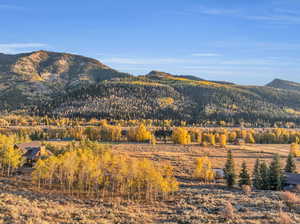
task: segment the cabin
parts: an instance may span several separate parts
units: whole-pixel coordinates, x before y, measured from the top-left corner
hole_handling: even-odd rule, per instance
[[[17,144],[14,146],[16,149],[20,149],[23,153],[23,158],[24,156],[26,160],[25,165],[32,166],[35,164],[38,159],[47,157],[53,154],[48,150],[47,150],[45,146],[41,144],[41,142],[36,141],[32,141],[34,142]]]
[[[285,185],[287,185],[283,188],[286,190],[300,189],[300,174],[290,173],[285,173]]]

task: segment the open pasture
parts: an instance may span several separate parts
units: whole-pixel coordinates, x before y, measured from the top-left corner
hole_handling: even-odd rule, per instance
[[[112,148],[115,152],[119,152],[137,158],[146,158],[160,162],[168,162],[173,165],[178,176],[184,177],[185,176],[191,176],[194,170],[196,158],[208,156],[212,162],[213,168],[223,168],[226,161],[226,157],[228,149],[232,149],[234,159],[238,170],[243,161],[245,160],[251,172],[257,158],[268,162],[272,160],[274,154],[278,153],[282,159],[282,166],[284,164],[289,152],[290,146],[288,145],[266,145],[268,144],[256,145],[248,144],[243,146],[229,145],[225,148],[215,147],[203,147],[195,144],[187,145],[163,144],[152,145],[150,144],[117,144],[112,146]],[[296,160],[296,164],[300,172],[300,160]]]

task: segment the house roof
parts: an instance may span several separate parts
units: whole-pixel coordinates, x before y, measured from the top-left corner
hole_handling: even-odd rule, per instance
[[[289,173],[285,173],[286,181],[287,184],[298,185],[300,185],[300,174]]]
[[[32,148],[26,152],[23,156],[27,158],[27,159],[31,159],[32,160],[38,157],[39,157],[40,148]]]
[[[42,146],[41,142],[37,141],[33,141],[33,142],[26,143],[16,144],[17,147],[24,150],[35,148],[40,148]]]

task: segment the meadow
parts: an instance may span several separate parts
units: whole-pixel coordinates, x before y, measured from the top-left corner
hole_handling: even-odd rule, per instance
[[[31,183],[29,173],[7,178],[1,178],[0,185],[1,192],[0,196],[1,212],[0,219],[4,223],[175,223],[275,223],[279,223],[281,209],[292,218],[294,224],[300,221],[299,208],[289,209],[281,199],[280,192],[276,191],[265,191],[253,190],[248,196],[239,188],[228,189],[224,183],[203,183],[192,178],[196,158],[207,156],[211,159],[214,168],[224,168],[228,148],[232,149],[236,165],[239,171],[242,161],[246,160],[249,165],[249,169],[253,169],[256,158],[268,161],[272,160],[272,154],[278,150],[282,151],[282,158],[286,158],[289,151],[289,145],[246,145],[241,148],[237,146],[230,146],[226,148],[203,147],[195,145],[156,144],[125,143],[112,145],[112,151],[134,158],[145,158],[159,163],[168,162],[172,164],[176,178],[180,184],[179,190],[171,197],[166,200],[162,200],[143,203],[137,201],[124,199],[117,197],[112,200],[86,198],[74,196],[54,190],[39,189]],[[222,212],[229,200],[233,204],[234,210],[234,217],[229,221],[225,219]],[[66,146],[69,142],[46,142],[55,146]],[[300,161],[297,160],[297,166],[300,167]]]
[[[152,126],[146,123],[127,126],[114,125],[100,122],[95,124],[70,126],[59,125],[45,126],[14,126],[2,127],[0,137],[0,162],[1,166],[0,187],[0,223],[170,223],[237,223],[253,224],[266,223],[291,224],[300,222],[300,191],[296,188],[286,194],[281,185],[275,190],[270,187],[263,190],[254,186],[254,170],[258,159],[269,167],[267,178],[271,178],[275,155],[279,155],[278,165],[280,172],[284,170],[291,154],[295,167],[292,172],[300,172],[299,147],[299,131],[295,129],[258,129],[234,128],[168,127]],[[13,145],[29,142],[43,146],[48,154],[40,155],[33,161],[24,160],[24,154]],[[216,171],[223,171],[228,164],[229,151],[231,152],[236,180],[233,185],[229,185],[226,175],[221,178],[216,176]],[[241,172],[245,164],[250,184],[239,184]],[[196,175],[197,170],[201,173]]]

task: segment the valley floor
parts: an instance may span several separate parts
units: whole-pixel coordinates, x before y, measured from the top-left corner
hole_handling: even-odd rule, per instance
[[[202,156],[207,155],[212,159],[214,168],[223,168],[226,157],[226,149],[216,148],[204,148],[194,145],[189,146],[167,145],[159,144],[154,146],[146,144],[114,144],[112,150],[131,156],[141,158],[145,157],[157,161],[169,161],[175,168],[175,173],[180,185],[180,190],[166,201],[139,203],[115,199],[113,203],[105,201],[85,200],[78,198],[73,198],[53,192],[39,191],[31,185],[29,176],[25,175],[9,178],[0,178],[0,223],[32,223],[36,224],[59,223],[66,223],[70,224],[77,223],[93,224],[100,223],[164,223],[168,224],[183,223],[209,223],[213,224],[224,223],[249,224],[270,223],[277,223],[280,209],[288,213],[295,223],[300,223],[300,208],[289,210],[280,199],[279,192],[263,191],[253,191],[248,197],[239,189],[228,190],[222,183],[205,185],[190,178],[193,172],[195,159]],[[260,145],[258,146],[244,146],[242,150],[235,146],[228,146],[234,149],[233,154],[238,168],[242,161],[246,160],[251,170],[256,158],[270,160],[277,149],[286,157],[289,147],[284,145]],[[235,220],[228,222],[222,218],[221,213],[228,200],[234,207]],[[299,169],[300,162],[296,161]]]

